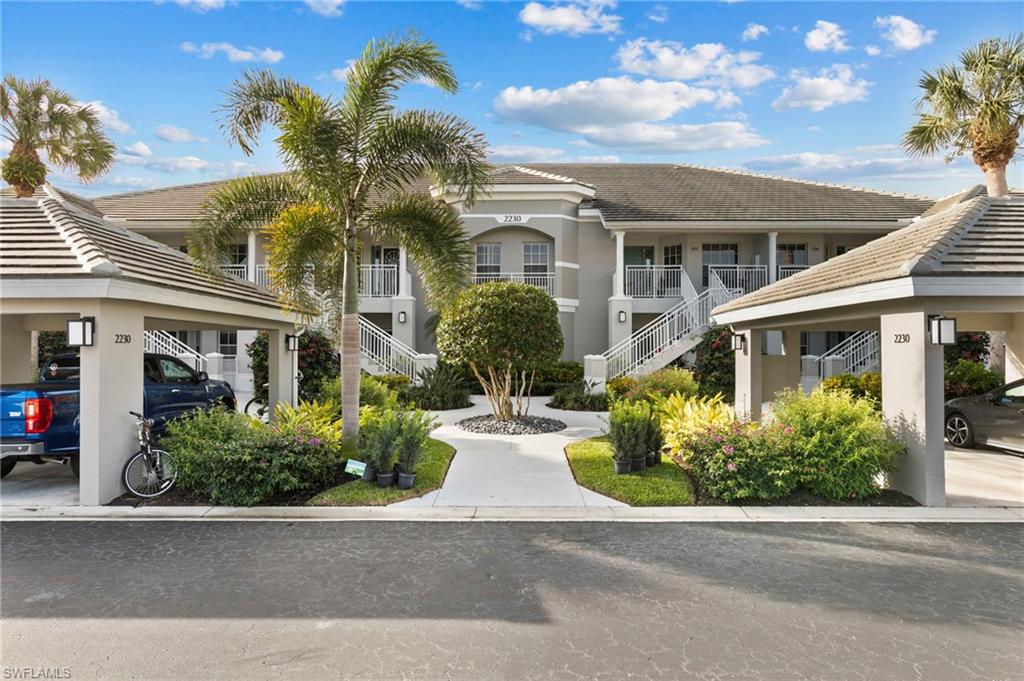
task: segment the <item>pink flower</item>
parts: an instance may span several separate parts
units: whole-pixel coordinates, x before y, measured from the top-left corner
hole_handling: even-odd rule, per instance
[[[311,445],[315,446],[319,446],[321,444],[321,440],[318,438],[314,437],[309,439],[308,443]]]
[[[737,469],[737,465],[733,462],[729,462],[726,467],[731,472],[736,470]]]
[[[732,455],[733,454],[735,450],[733,446],[729,445],[724,445],[722,449],[723,452],[728,456]]]

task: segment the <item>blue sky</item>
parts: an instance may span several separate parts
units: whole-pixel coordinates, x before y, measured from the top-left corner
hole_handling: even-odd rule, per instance
[[[226,0],[167,0],[163,2],[2,2],[2,71],[25,77],[45,76],[83,101],[96,102],[121,152],[113,172],[87,187],[55,172],[50,179],[75,191],[95,195],[207,180],[279,168],[271,135],[252,158],[224,142],[216,112],[226,87],[247,68],[270,68],[328,92],[341,93],[344,69],[370,38],[413,30],[437,42],[450,59],[463,86],[457,95],[445,95],[426,85],[414,84],[403,90],[399,106],[441,109],[462,115],[487,134],[495,161],[677,162],[733,168],[937,196],[983,180],[967,158],[948,165],[941,159],[908,159],[897,145],[910,122],[920,71],[953,61],[962,49],[982,39],[1024,30],[1024,13],[1018,3],[961,3],[573,2],[336,2],[230,2]],[[1011,185],[1024,186],[1024,165],[1010,168]]]

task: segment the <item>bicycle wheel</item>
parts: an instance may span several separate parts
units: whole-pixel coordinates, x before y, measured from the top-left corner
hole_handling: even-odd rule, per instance
[[[151,449],[148,455],[145,451],[140,451],[128,460],[123,471],[123,481],[127,490],[134,495],[141,498],[153,498],[161,495],[170,490],[176,480],[177,472],[173,462],[173,458],[168,452],[156,449]]]
[[[253,398],[245,405],[244,413],[248,416],[265,421],[267,413],[267,409],[258,398]]]

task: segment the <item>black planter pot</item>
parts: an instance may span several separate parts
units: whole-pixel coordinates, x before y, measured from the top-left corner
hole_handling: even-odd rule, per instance
[[[376,473],[372,466],[368,465],[365,468],[360,480],[367,482],[372,482],[376,480]]]
[[[614,468],[615,474],[628,474],[631,470],[631,462],[629,461],[622,462],[618,461],[613,461]]]
[[[646,460],[646,464],[648,468],[653,467],[661,463],[662,459],[662,453],[659,451],[648,453]]]
[[[643,472],[646,468],[647,460],[645,456],[644,458],[633,459],[631,462],[631,472]]]
[[[388,473],[377,473],[376,480],[379,487],[386,488],[392,486],[394,483],[397,475],[395,471],[392,471]]]
[[[413,473],[398,472],[397,485],[399,489],[409,489],[413,487],[416,475]]]

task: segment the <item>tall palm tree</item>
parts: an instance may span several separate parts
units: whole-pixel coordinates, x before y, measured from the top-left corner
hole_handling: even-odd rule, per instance
[[[82,104],[67,92],[54,87],[46,80],[27,81],[8,74],[0,87],[0,117],[2,121],[2,136],[12,144],[9,156],[3,161],[2,178],[14,188],[18,197],[30,197],[45,181],[47,167],[40,157],[41,152],[55,166],[71,170],[83,181],[94,179],[108,170],[113,163],[115,146],[105,134],[96,112],[91,106]]]
[[[971,152],[974,161],[986,175],[989,196],[1004,196],[1008,194],[1006,167],[1015,155],[1024,118],[1024,36],[1018,35],[1008,39],[987,39],[962,52],[958,65],[942,66],[933,73],[925,72],[918,84],[925,91],[916,104],[918,120],[904,135],[903,146],[911,155],[932,155],[944,149],[952,149],[947,160]]]
[[[213,196],[206,206],[203,224],[191,235],[190,250],[210,270],[216,269],[232,243],[249,230],[262,229],[269,237],[268,259],[272,282],[288,303],[307,308],[320,303],[315,297],[322,294],[332,309],[340,310],[343,433],[351,447],[358,433],[359,375],[358,293],[358,255],[363,244],[388,241],[402,244],[419,267],[429,301],[442,307],[466,282],[470,259],[469,241],[456,215],[448,207],[423,194],[407,192],[407,186],[429,174],[436,185],[461,193],[470,204],[487,188],[490,172],[483,135],[454,115],[422,110],[395,111],[396,91],[407,82],[426,80],[444,92],[455,93],[458,84],[450,65],[434,43],[413,37],[371,41],[348,72],[344,94],[335,100],[267,70],[247,73],[229,89],[223,124],[229,139],[250,155],[264,126],[274,125],[280,133],[276,140],[286,173],[237,179]]]

